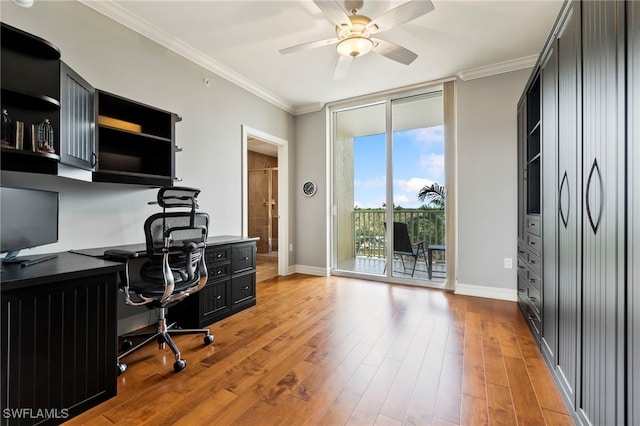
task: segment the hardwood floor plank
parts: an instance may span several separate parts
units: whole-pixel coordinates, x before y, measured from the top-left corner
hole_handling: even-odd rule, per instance
[[[571,424],[571,420],[543,359],[515,303],[455,295],[440,290],[403,286],[339,277],[317,277],[296,274],[265,281],[257,284],[257,305],[209,326],[216,339],[211,346],[204,346],[200,336],[177,336],[175,340],[189,365],[183,372],[173,373],[174,357],[169,350],[159,351],[156,345],[149,345],[127,358],[129,368],[118,380],[118,395],[65,423],[71,425],[97,424],[260,425],[430,425],[479,424],[504,425]]]
[[[452,423],[459,424],[460,420],[462,373],[463,356],[461,355],[445,352],[439,383],[434,411],[434,416]]]
[[[484,360],[485,379],[487,383],[491,383],[503,386],[508,386],[508,381],[505,369],[499,335],[497,331],[496,323],[492,321],[482,321],[482,337],[483,335],[482,348]]]
[[[485,376],[481,319],[480,314],[472,312],[467,312],[465,319],[464,350],[463,362],[462,385],[462,393],[466,395],[486,400]]]
[[[490,425],[501,426],[511,426],[517,424],[513,404],[509,387],[491,383],[487,383],[487,398],[488,418]]]
[[[524,361],[520,358],[505,357],[505,362],[509,380],[513,403],[518,424],[535,425],[544,425],[545,422],[526,368]]]
[[[460,426],[477,426],[488,425],[487,403],[485,399],[475,397],[468,395],[462,395],[461,411],[460,418]]]

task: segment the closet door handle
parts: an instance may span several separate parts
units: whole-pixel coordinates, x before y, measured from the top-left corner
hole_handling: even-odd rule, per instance
[[[568,178],[566,170],[561,182],[559,190],[558,199],[559,212],[562,222],[564,224],[565,230],[568,226],[569,215],[570,209],[570,192]],[[565,207],[563,201],[566,198],[566,215],[565,212]],[[562,195],[566,192],[566,197]]]
[[[604,193],[602,178],[597,160],[598,159],[594,159],[587,181],[586,190],[586,203],[587,216],[594,234],[596,234],[602,217]],[[591,206],[595,197],[597,205],[596,207],[597,211],[597,215],[594,218],[594,213]],[[597,185],[592,185],[597,178]]]

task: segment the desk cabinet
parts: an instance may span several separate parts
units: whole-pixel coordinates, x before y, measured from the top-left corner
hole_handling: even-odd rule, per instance
[[[209,242],[205,253],[208,275],[208,280],[206,285],[202,290],[169,309],[169,317],[171,321],[177,321],[181,327],[197,328],[204,327],[250,307],[256,305],[256,242],[252,240],[227,240],[223,237],[218,237]]]
[[[117,389],[116,355],[117,327],[117,272],[122,265],[82,256],[62,252],[56,259],[26,268],[15,265],[2,265],[3,286],[0,310],[1,334],[2,424],[57,424],[116,395]],[[60,273],[66,264],[71,266]],[[31,276],[20,279],[25,273]]]

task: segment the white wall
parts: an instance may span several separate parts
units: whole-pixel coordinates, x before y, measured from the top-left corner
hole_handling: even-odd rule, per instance
[[[328,195],[330,191],[326,174],[327,154],[327,130],[326,107],[320,111],[298,116],[296,120],[296,141],[298,141],[295,160],[297,167],[295,175],[296,185],[294,198],[296,206],[296,214],[297,218],[295,230],[294,247],[296,254],[296,271],[323,275],[327,274],[329,269],[327,238],[327,230],[329,226],[328,213]],[[315,181],[318,190],[314,196],[308,197],[302,193],[301,186],[307,180]]]
[[[532,70],[528,69],[474,80],[457,82],[458,164],[458,268],[457,285],[470,293],[494,297],[514,299],[516,294],[517,207],[516,164],[517,149],[516,134],[516,105]],[[298,195],[298,224],[296,228],[297,262],[299,268],[304,265],[324,269],[330,266],[324,253],[328,249],[323,241],[319,239],[325,230],[315,229],[329,225],[327,214],[329,204],[321,204],[322,199],[304,200]],[[297,144],[298,184],[308,177],[314,177],[319,182],[327,180],[325,169],[319,169],[326,160],[326,115],[322,112],[297,117]],[[506,256],[512,259],[514,269],[505,269],[502,262]]]
[[[184,120],[176,125],[176,141],[184,150],[176,155],[176,174],[183,179],[182,185],[202,188],[200,207],[212,216],[211,235],[222,234],[240,235],[242,226],[241,209],[241,124],[289,141],[290,174],[295,172],[295,117],[278,108],[75,1],[36,1],[33,7],[25,9],[3,0],[0,4],[2,21],[48,40],[62,51],[62,59],[96,88],[180,114]],[[46,246],[32,253],[60,251],[70,249],[143,242],[142,223],[154,208],[145,204],[155,198],[156,190],[138,186],[80,182],[56,177],[2,172],[2,185],[19,185],[59,190],[61,199],[60,240],[58,244]],[[289,219],[291,235],[295,225],[295,203],[290,203]],[[204,77],[211,81],[209,88],[203,83]],[[293,252],[288,263],[295,263]]]
[[[517,256],[517,121],[516,106],[531,72],[527,69],[474,80],[457,82],[457,90],[458,162],[457,166],[458,216],[458,272],[456,290],[467,285],[508,289],[514,301],[516,296]],[[508,257],[512,259],[513,268],[505,270],[503,260]]]

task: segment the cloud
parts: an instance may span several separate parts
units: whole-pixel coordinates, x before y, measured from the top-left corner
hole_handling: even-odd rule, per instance
[[[405,131],[405,134],[411,138],[415,142],[421,145],[443,144],[444,138],[444,126],[436,126],[432,127],[413,129]]]
[[[421,155],[419,160],[420,168],[426,171],[426,174],[432,177],[437,181],[442,184],[444,183],[444,176],[445,166],[444,155],[431,153],[432,154]]]
[[[413,193],[417,195],[417,194],[424,186],[431,185],[435,182],[429,179],[413,177],[408,180],[395,180],[395,186],[401,190],[407,192]]]

